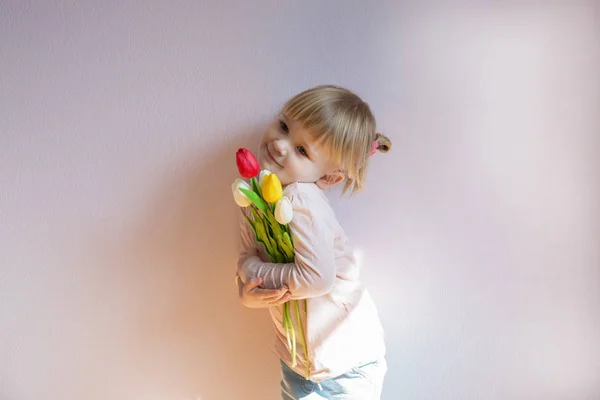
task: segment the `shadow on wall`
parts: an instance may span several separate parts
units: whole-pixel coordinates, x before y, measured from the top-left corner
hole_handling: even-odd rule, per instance
[[[231,195],[231,183],[238,175],[235,163],[235,152],[240,145],[254,149],[259,129],[252,129],[253,135],[241,134],[227,136],[248,138],[248,143],[222,142],[217,149],[194,149],[182,168],[176,169],[141,210],[141,219],[134,227],[132,237],[118,245],[119,251],[126,259],[124,268],[122,259],[113,265],[119,265],[127,271],[112,271],[123,279],[119,293],[133,293],[134,299],[127,298],[127,307],[133,301],[132,321],[123,349],[132,360],[129,366],[135,369],[133,380],[147,386],[142,390],[154,398],[159,398],[158,393],[175,398],[230,399],[234,398],[257,399],[275,398],[278,392],[279,375],[277,359],[270,351],[273,335],[267,310],[248,310],[239,303],[234,283],[238,246],[238,212]]]

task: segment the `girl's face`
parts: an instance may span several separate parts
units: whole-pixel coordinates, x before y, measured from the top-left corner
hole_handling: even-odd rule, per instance
[[[331,186],[331,175],[336,168],[331,161],[329,150],[325,146],[317,144],[310,130],[304,128],[300,122],[288,119],[281,113],[270,125],[260,139],[258,153],[258,160],[262,169],[267,169],[278,176],[283,186],[296,182],[315,182],[324,187],[326,182]],[[342,179],[338,179],[334,184]]]

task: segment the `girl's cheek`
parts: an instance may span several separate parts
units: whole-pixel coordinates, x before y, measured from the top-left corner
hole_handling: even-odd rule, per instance
[[[268,136],[267,134],[269,140],[272,140],[277,137],[277,130],[273,128],[268,132]]]

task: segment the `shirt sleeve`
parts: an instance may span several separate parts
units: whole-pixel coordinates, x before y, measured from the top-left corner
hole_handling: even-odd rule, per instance
[[[246,282],[253,277],[261,277],[263,281],[262,288],[279,288],[283,286],[288,286],[292,299],[300,299],[320,296],[330,292],[336,278],[334,244],[335,236],[329,220],[321,204],[313,202],[303,194],[297,194],[291,198],[294,215],[289,225],[295,252],[295,259],[293,263],[265,263],[258,257],[255,241],[253,246],[254,251],[248,248],[253,240],[254,233],[245,218],[242,222],[246,225],[242,230],[242,247],[238,264],[238,272],[242,281]]]

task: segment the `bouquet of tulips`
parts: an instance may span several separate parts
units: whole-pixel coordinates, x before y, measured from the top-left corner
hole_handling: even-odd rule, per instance
[[[288,225],[294,216],[291,201],[283,195],[282,185],[277,175],[267,170],[261,170],[257,159],[249,150],[242,148],[236,152],[236,162],[240,175],[244,178],[249,179],[250,183],[240,178],[236,179],[232,185],[233,198],[240,207],[250,207],[253,218],[245,217],[255,233],[256,242],[262,244],[272,263],[287,263],[294,262],[294,249]],[[300,315],[298,300],[293,300],[283,304],[283,326],[292,358],[292,366],[296,366],[296,334],[294,325],[292,321],[292,307],[294,308],[308,370],[309,362],[305,336]]]

